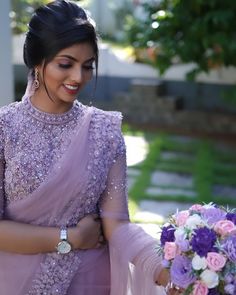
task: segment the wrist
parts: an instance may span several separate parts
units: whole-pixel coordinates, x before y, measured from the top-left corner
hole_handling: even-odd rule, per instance
[[[80,247],[81,242],[80,241],[79,236],[80,238],[79,231],[78,227],[71,227],[69,228],[68,229],[68,240],[72,247],[72,249],[79,249]]]

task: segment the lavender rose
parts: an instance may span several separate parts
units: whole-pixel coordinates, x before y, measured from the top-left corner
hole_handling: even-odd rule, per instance
[[[235,293],[236,289],[235,286],[233,284],[229,284],[225,286],[224,289],[224,290],[226,294],[235,295],[236,291]]]
[[[212,207],[212,208],[203,209],[205,210],[202,213],[202,218],[207,221],[209,225],[213,225],[215,223],[220,220],[224,220],[226,217],[226,212],[225,212],[222,210],[221,209]]]
[[[236,263],[236,235],[231,235],[233,236],[228,236],[227,238],[223,240],[222,245],[224,251],[227,256],[232,262]]]
[[[236,226],[236,213],[227,213],[226,215],[226,219],[232,221]]]
[[[184,256],[178,255],[174,258],[172,265],[170,269],[170,273],[171,281],[176,285],[180,287],[185,289],[196,280],[196,278],[193,272],[191,265],[191,260]]]
[[[191,241],[190,242],[191,247],[192,245],[192,250],[196,252],[200,257],[206,256],[208,252],[215,252],[214,245],[216,241],[216,236],[215,231],[206,227],[201,227],[203,228],[195,229],[193,233],[193,237]]]
[[[162,247],[163,246],[165,245],[165,242],[174,242],[175,240],[174,231],[175,233],[175,228],[171,225],[167,226],[166,226],[162,228],[162,231],[160,239]]]

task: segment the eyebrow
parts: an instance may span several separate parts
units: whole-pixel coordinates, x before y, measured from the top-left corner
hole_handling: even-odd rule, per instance
[[[56,57],[65,57],[74,61],[78,62],[78,60],[72,56],[70,55],[60,55]],[[95,58],[93,57],[89,59],[84,62],[85,63],[91,62],[95,61]]]

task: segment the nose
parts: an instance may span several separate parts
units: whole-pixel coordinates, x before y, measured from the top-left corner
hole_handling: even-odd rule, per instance
[[[80,67],[76,67],[73,71],[71,75],[72,82],[73,81],[77,83],[81,83],[82,81],[82,68]]]

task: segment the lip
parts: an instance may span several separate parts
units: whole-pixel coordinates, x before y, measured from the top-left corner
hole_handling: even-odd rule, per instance
[[[76,89],[69,89],[68,86],[67,88],[65,84],[63,84],[63,87],[68,94],[72,95],[76,95],[79,91],[80,87],[78,85],[66,84],[68,85],[76,87]]]

